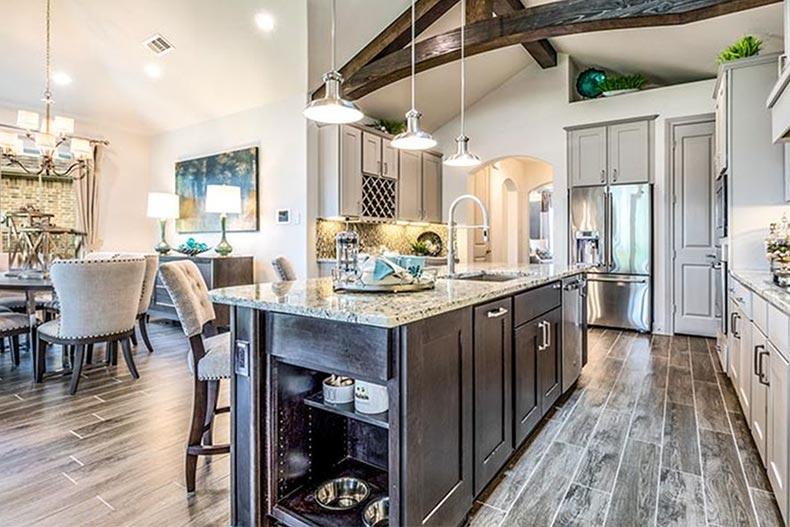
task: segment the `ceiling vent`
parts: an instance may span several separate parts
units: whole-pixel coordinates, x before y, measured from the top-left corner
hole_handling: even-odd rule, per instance
[[[174,49],[174,46],[164,37],[160,34],[155,34],[144,41],[144,45],[153,53],[157,56],[161,56],[166,54]]]

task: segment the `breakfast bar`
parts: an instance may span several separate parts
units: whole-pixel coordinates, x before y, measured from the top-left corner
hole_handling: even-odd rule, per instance
[[[354,294],[335,292],[331,278],[233,287],[211,291],[212,301],[231,306],[231,327],[233,334],[231,406],[231,523],[238,526],[267,524],[271,517],[286,525],[365,525],[368,505],[385,500],[390,525],[459,525],[465,520],[477,495],[492,481],[562,393],[562,287],[571,281],[578,286],[585,272],[577,267],[529,265],[513,268],[462,269],[451,279],[438,279],[434,290],[407,294]],[[386,388],[387,411],[376,414],[356,412],[353,404],[332,404],[323,400],[322,382],[332,374]],[[318,488],[340,477],[365,484],[347,503],[319,504]],[[586,322],[577,328],[586,333]]]

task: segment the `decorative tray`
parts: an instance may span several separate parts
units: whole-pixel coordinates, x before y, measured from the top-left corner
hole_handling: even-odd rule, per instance
[[[416,292],[430,290],[435,288],[435,282],[417,282],[409,284],[367,284],[360,282],[348,282],[346,283],[336,282],[333,289],[338,292],[373,293],[389,293]]]

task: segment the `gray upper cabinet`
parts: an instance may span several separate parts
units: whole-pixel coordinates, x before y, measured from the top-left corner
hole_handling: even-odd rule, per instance
[[[625,184],[650,183],[653,159],[652,146],[652,130],[654,117],[635,120],[609,123],[586,127],[568,129],[568,159],[569,181],[571,187]]]
[[[348,126],[328,126],[319,129],[319,160],[320,170],[319,174],[320,206],[321,214],[323,218],[342,217],[359,217],[361,213],[363,175],[362,170],[362,131],[357,128]]]
[[[648,183],[650,179],[649,175],[650,169],[649,126],[647,121],[639,121],[608,126],[608,146],[609,184],[618,184]]]
[[[570,131],[569,137],[569,147],[571,186],[582,186],[606,184],[607,133],[606,127],[596,127]]]
[[[422,193],[421,185],[422,175],[421,177],[422,163],[420,152],[401,150],[399,154],[400,175],[399,180],[399,189],[398,218],[407,221],[420,221],[422,209],[421,197]]]
[[[379,176],[383,172],[382,151],[382,137],[368,132],[362,132],[362,171],[367,174]]]
[[[343,127],[341,132],[340,195],[340,216],[357,216],[361,214],[362,189],[362,176],[360,146],[360,130],[350,127]]]
[[[396,179],[398,178],[399,170],[399,161],[398,149],[394,148],[389,140],[383,138],[382,143],[382,154],[383,166],[381,175],[385,177]]]
[[[441,157],[430,153],[422,153],[422,220],[435,223],[440,223],[442,219],[442,165]]]

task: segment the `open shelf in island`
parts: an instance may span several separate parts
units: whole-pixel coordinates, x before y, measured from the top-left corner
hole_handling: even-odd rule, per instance
[[[305,398],[304,401],[308,406],[346,417],[360,421],[380,428],[389,429],[389,420],[387,411],[376,414],[366,414],[356,411],[353,403],[334,404],[325,402],[322,392],[317,392]]]

